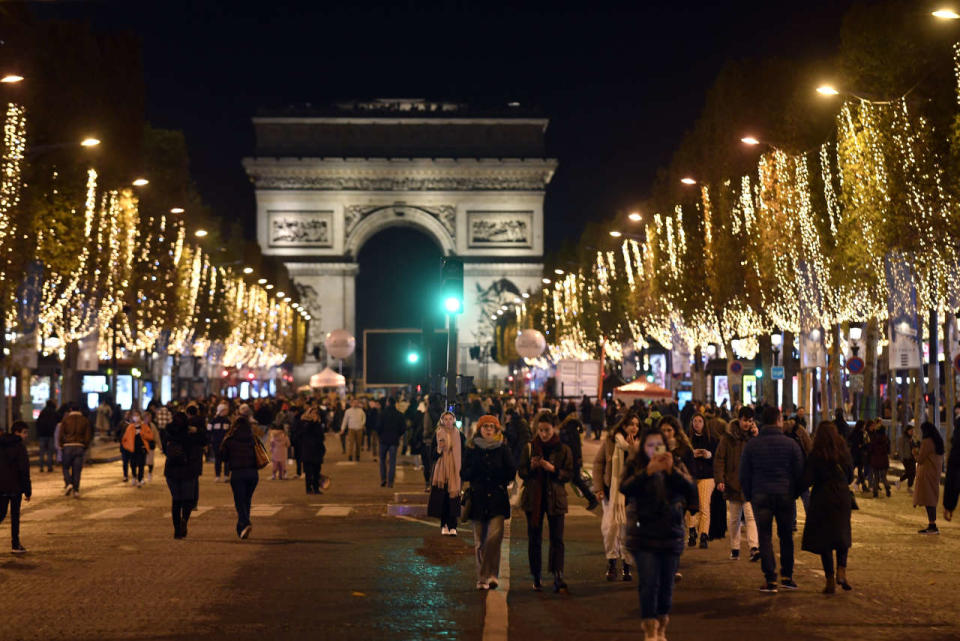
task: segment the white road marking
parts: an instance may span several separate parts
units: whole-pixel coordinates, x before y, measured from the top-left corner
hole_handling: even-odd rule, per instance
[[[71,512],[74,508],[66,507],[53,507],[34,510],[24,509],[22,513],[22,518],[24,522],[41,521],[48,521],[53,520],[67,513]]]
[[[83,517],[88,520],[98,520],[119,519],[136,513],[142,510],[144,508],[136,507],[121,507],[116,508],[109,508]]]
[[[482,641],[507,641],[508,635],[508,606],[507,601],[510,584],[510,520],[504,522],[504,534],[501,546],[501,551],[498,589],[487,591],[485,605]]]
[[[352,513],[353,508],[348,506],[328,505],[321,508],[315,515],[319,517],[344,517],[348,516]]]
[[[278,513],[283,507],[282,505],[258,505],[251,508],[250,516],[265,517],[273,516]]]

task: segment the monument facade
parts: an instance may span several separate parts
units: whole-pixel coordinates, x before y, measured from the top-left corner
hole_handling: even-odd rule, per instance
[[[445,254],[464,258],[464,315],[460,318],[459,357],[461,374],[477,375],[479,366],[468,358],[469,347],[490,344],[497,309],[540,287],[543,267],[543,203],[545,190],[558,164],[545,156],[544,137],[549,120],[523,113],[515,103],[494,111],[477,112],[462,104],[403,99],[342,103],[325,110],[299,109],[254,118],[257,156],[243,160],[256,191],[258,241],[264,254],[283,258],[312,317],[307,347],[310,353],[330,330],[344,328],[355,334],[357,255],[370,237],[392,226],[410,226],[430,236]],[[302,375],[327,363],[325,355]]]

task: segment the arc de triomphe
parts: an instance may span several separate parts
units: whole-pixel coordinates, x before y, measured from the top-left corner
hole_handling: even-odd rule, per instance
[[[459,326],[460,373],[477,375],[477,364],[466,357],[470,346],[490,343],[496,309],[541,286],[543,247],[543,204],[545,188],[557,167],[556,160],[545,158],[544,136],[549,120],[523,115],[515,104],[496,112],[476,113],[463,104],[404,100],[341,103],[323,111],[308,109],[254,118],[257,156],[243,160],[256,192],[258,241],[264,253],[283,258],[312,317],[307,351],[322,343],[326,332],[343,327],[355,334],[355,282],[358,252],[368,238],[391,226],[411,226],[429,235],[446,254],[464,257],[465,310]],[[303,374],[326,364],[313,362]]]

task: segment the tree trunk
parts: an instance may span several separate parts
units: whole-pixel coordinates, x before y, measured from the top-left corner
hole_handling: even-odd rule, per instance
[[[841,372],[840,361],[841,351],[840,347],[841,333],[841,328],[839,323],[835,323],[831,328],[832,338],[832,345],[829,357],[829,378],[830,386],[829,390],[830,404],[831,409],[843,408],[843,388],[841,382]]]
[[[878,322],[876,318],[872,318],[867,321],[864,345],[864,358],[865,364],[863,398],[860,411],[860,418],[874,418],[879,416],[877,388],[878,378]]]
[[[63,375],[62,398],[65,403],[80,401],[80,382],[78,378],[77,366],[78,362],[79,348],[78,342],[74,341],[67,344],[63,370]]]
[[[956,320],[955,314],[949,312],[945,314],[944,325],[944,372],[945,376],[944,385],[944,404],[947,421],[945,427],[947,435],[948,443],[952,448],[954,406],[957,399],[956,378],[953,366],[953,359],[955,358],[953,334],[956,330],[953,326]]]
[[[773,406],[778,406],[778,401],[776,394],[776,381],[773,380],[772,369],[765,364],[772,364],[772,343],[770,333],[763,333],[758,337],[759,347],[759,367],[762,368],[764,374],[761,380],[761,393],[763,401]]]
[[[792,385],[793,377],[797,372],[797,368],[793,359],[794,337],[792,333],[784,331],[781,358],[781,363],[784,367],[783,394],[782,396],[783,400],[782,404],[785,411],[790,411],[793,404],[797,401],[793,397],[793,387]]]
[[[701,348],[698,344],[695,349],[694,354],[693,375],[692,373],[693,400],[700,402],[706,402],[705,373]]]

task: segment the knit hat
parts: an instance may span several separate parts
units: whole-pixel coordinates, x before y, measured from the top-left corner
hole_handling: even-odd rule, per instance
[[[497,430],[501,430],[502,427],[497,417],[493,415],[488,414],[480,417],[476,422],[476,430],[479,430],[483,426],[489,424],[493,425]]]

